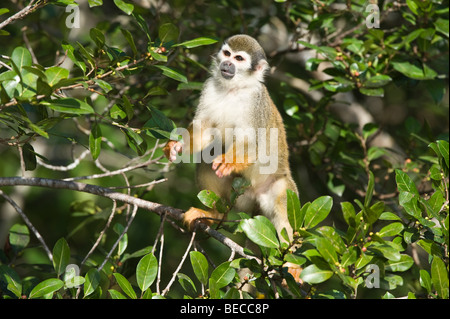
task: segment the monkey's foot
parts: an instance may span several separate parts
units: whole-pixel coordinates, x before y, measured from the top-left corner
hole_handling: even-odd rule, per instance
[[[210,226],[213,222],[212,220],[207,218],[214,218],[215,216],[213,213],[200,209],[192,207],[189,210],[184,213],[183,221],[191,230],[195,228],[195,224],[198,220]]]
[[[288,268],[288,272],[292,275],[296,282],[300,284],[301,286],[303,283],[304,282],[300,279],[300,275],[302,270],[302,268],[298,265],[290,262],[286,262],[283,266]]]
[[[166,158],[168,158],[171,162],[175,161],[177,155],[182,149],[182,143],[178,141],[170,140],[165,146],[163,149],[164,154]]]

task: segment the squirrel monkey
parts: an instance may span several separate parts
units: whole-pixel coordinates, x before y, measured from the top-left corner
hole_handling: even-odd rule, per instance
[[[269,67],[264,50],[254,38],[246,35],[235,35],[226,40],[213,60],[210,70],[211,76],[205,82],[193,122],[188,129],[190,141],[179,142],[170,140],[164,148],[164,152],[170,161],[175,161],[179,152],[188,148],[191,154],[202,153],[202,160],[197,165],[196,177],[199,189],[208,189],[223,198],[230,198],[233,178],[240,175],[249,181],[250,185],[242,195],[237,198],[235,207],[239,210],[261,214],[270,219],[279,234],[284,227],[292,239],[292,229],[287,218],[287,197],[286,190],[290,189],[298,193],[289,168],[288,157],[289,153],[283,121],[263,82],[265,73]],[[197,220],[211,225],[213,221],[220,221],[224,216],[215,210],[208,211],[192,207],[184,214],[184,221],[191,229]],[[211,155],[211,145],[215,145],[213,150],[216,154]]]

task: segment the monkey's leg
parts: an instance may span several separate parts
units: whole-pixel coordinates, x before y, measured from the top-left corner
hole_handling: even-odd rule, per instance
[[[293,239],[293,231],[288,219],[287,212],[287,196],[286,191],[288,188],[297,191],[294,183],[288,178],[283,178],[271,179],[269,178],[266,183],[262,185],[257,189],[258,193],[257,198],[262,214],[271,220],[275,227],[280,238],[282,238],[281,231],[285,228],[289,236],[291,242]],[[299,266],[290,262],[286,262],[283,266],[288,268],[288,272],[294,277],[295,281],[301,284],[300,274],[303,269]]]

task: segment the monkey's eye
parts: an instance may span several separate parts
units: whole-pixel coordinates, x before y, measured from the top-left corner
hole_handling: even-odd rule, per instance
[[[227,50],[223,50],[223,54],[227,57],[231,56],[231,53]]]
[[[238,61],[244,61],[244,58],[240,55],[238,55],[234,58]]]

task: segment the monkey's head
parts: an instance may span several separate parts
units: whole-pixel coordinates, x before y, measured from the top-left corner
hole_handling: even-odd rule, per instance
[[[268,69],[268,65],[264,51],[258,42],[252,37],[245,35],[235,35],[226,40],[217,54],[213,66],[213,74],[216,78],[220,78],[229,81],[238,82],[242,85],[247,82],[243,82],[241,81],[256,80],[262,83],[265,71]]]

